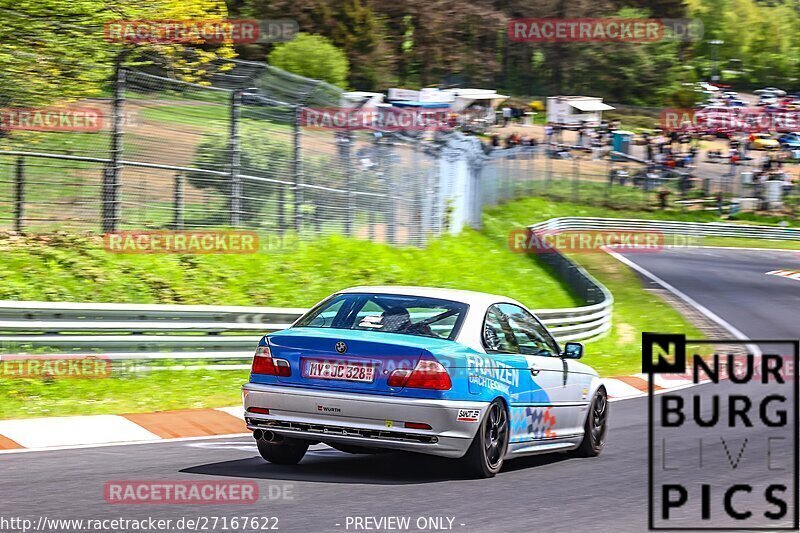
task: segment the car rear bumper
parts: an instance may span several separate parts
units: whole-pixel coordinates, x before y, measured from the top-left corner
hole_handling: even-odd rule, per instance
[[[243,399],[247,428],[268,430],[278,435],[324,442],[409,451],[454,458],[462,457],[470,447],[489,402],[405,398],[323,391],[282,386],[249,383],[243,386]],[[477,421],[457,420],[462,409],[478,414]],[[405,428],[405,422],[428,424],[431,430]],[[269,408],[269,414],[259,414],[248,412],[251,407]]]

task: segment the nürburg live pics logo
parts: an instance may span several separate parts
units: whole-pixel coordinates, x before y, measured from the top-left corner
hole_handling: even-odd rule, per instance
[[[643,370],[649,377],[648,404],[648,525],[650,530],[796,531],[800,525],[798,502],[798,392],[797,369],[800,345],[797,340],[724,339],[688,340],[682,335],[642,333]]]

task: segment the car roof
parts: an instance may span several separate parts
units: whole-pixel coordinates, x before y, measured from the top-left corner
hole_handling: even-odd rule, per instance
[[[338,291],[338,293],[362,293],[407,295],[429,297],[460,302],[478,306],[487,306],[499,302],[520,303],[510,298],[498,295],[480,292],[446,288],[423,287],[413,286],[357,286]]]

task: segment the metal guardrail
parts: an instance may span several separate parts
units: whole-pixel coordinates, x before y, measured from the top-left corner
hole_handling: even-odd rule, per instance
[[[198,359],[209,360],[249,360],[261,334],[286,328],[304,313],[306,309],[217,306],[100,304],[84,303],[59,303],[24,301],[0,301],[0,344],[3,352],[39,350],[43,348],[52,348],[64,353],[100,353],[112,360]],[[537,311],[538,315],[560,341],[585,339],[610,329],[610,296],[599,303],[573,309],[548,309]]]
[[[100,353],[112,360],[202,359],[221,360],[250,358],[261,333],[287,328],[306,310],[289,308],[182,305],[155,305],[41,302],[25,301],[0,301],[0,344],[3,352],[39,350],[43,348],[53,348],[66,353]]]
[[[660,220],[628,219],[583,217],[562,217],[551,219],[530,228],[545,231],[622,229],[629,230],[641,230],[658,231],[664,234],[689,236],[694,237],[735,237],[777,240],[800,240],[800,228],[711,222],[707,223]]]
[[[613,296],[603,285],[584,269],[559,252],[555,251],[551,253],[539,255],[540,260],[546,263],[564,283],[568,285],[576,295],[589,305],[580,307],[557,309],[542,309],[534,311],[559,342],[591,340],[606,333],[612,328]],[[550,221],[528,227],[533,232],[552,229],[546,226]]]

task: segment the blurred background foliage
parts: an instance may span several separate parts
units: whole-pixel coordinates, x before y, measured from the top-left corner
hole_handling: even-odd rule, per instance
[[[381,90],[389,87],[462,86],[493,88],[517,96],[588,93],[632,105],[685,105],[693,99],[683,84],[710,77],[713,53],[711,40],[723,40],[716,50],[723,81],[743,90],[772,84],[790,91],[800,90],[800,0],[512,0],[481,2],[411,0],[101,0],[0,0],[0,105],[36,105],[97,95],[106,89],[115,59],[123,48],[128,50],[127,62],[146,61],[175,77],[202,83],[217,59],[237,55],[243,59],[268,60],[283,69],[358,90]],[[110,20],[219,18],[296,19],[302,34],[292,43],[166,45],[109,43],[104,37],[103,25]],[[704,35],[693,42],[668,41],[648,44],[622,43],[519,43],[508,40],[507,23],[515,18],[644,17],[697,19],[703,23]]]

